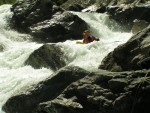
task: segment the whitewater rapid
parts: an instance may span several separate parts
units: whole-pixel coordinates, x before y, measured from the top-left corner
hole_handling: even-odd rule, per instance
[[[61,43],[57,43],[62,46],[62,51],[65,53],[66,57],[64,58],[67,58],[66,61],[68,64],[69,65],[73,65],[78,66],[91,71],[96,71],[98,68],[103,58],[110,52],[119,45],[125,43],[132,35],[132,33],[120,32],[113,32],[111,29],[113,28],[109,28],[105,25],[109,22],[109,18],[107,14],[90,13],[86,12],[88,13],[71,12],[77,15],[87,23],[91,34],[98,38],[101,41],[95,41],[91,43],[87,44],[76,44],[76,41],[81,41],[83,40],[68,41]],[[116,24],[115,22],[114,24]]]
[[[2,109],[1,111],[2,106],[6,101],[15,91],[21,89],[19,88],[24,87],[37,82],[40,80],[41,80],[50,75],[54,71],[45,68],[39,69],[35,69],[30,66],[24,66],[24,63],[25,61],[34,50],[39,48],[39,47],[43,45],[39,44],[35,43],[37,42],[32,42],[30,41],[31,37],[29,35],[25,34],[21,34],[15,31],[10,29],[8,25],[7,21],[11,16],[12,15],[9,9],[10,9],[11,6],[9,5],[2,5],[4,6],[0,6],[0,46],[5,49],[4,50],[0,52],[0,97],[0,113],[3,113]]]
[[[8,5],[3,5],[1,6],[0,7],[0,45],[3,49],[3,51],[0,51],[0,106],[0,113],[3,113],[2,109],[1,111],[2,106],[13,93],[18,90],[22,87],[27,87],[31,84],[36,83],[41,80],[51,75],[53,72],[52,70],[45,68],[39,69],[35,69],[30,66],[25,66],[24,63],[31,53],[35,50],[42,46],[42,44],[39,44],[30,40],[32,37],[26,34],[22,34],[9,28],[7,20],[11,19],[12,14],[9,9],[12,6]],[[79,66],[85,69],[90,70],[97,70],[100,63],[105,56],[116,47],[121,44],[126,42],[131,36],[132,35],[131,33],[115,32],[111,31],[105,24],[109,21],[107,15],[105,14],[87,13],[79,13],[71,12],[74,13],[84,20],[88,25],[92,35],[93,35],[100,39],[100,41],[96,42],[96,41],[89,44],[76,44],[77,39],[72,41],[70,40],[63,42],[56,43],[61,46],[61,50],[63,51],[65,56],[65,60],[68,65],[72,65]],[[79,40],[77,41],[81,41],[83,40]]]

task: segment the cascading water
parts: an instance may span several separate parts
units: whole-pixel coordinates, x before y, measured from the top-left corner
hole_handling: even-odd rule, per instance
[[[9,9],[10,9],[11,5],[2,5],[4,6],[0,6],[0,48],[4,50],[0,51],[0,102],[0,113],[4,113],[1,109],[2,106],[6,101],[15,91],[20,89],[20,88],[28,85],[28,87],[30,83],[35,83],[51,75],[53,72],[52,70],[44,68],[40,69],[35,69],[30,66],[25,66],[24,63],[25,61],[32,52],[42,46],[42,44],[38,44],[35,42],[31,42],[30,40],[30,36],[26,34],[21,34],[17,32],[10,29],[7,23],[7,19],[9,19],[12,15]],[[76,44],[76,41],[71,41],[69,40],[65,42],[57,43],[57,45],[59,45],[63,48],[61,48],[65,55],[65,59],[69,66],[70,65],[74,65],[79,66],[88,70],[96,70],[98,67],[102,59],[111,51],[120,44],[124,43],[125,42],[130,38],[132,34],[131,33],[127,33],[115,32],[111,31],[105,24],[108,20],[107,15],[103,14],[89,13],[78,13],[72,12],[74,13],[84,20],[88,25],[90,30],[93,35],[100,39],[100,41],[96,42],[96,41],[89,44]]]
[[[97,42],[97,41],[87,44],[76,44],[76,41],[67,41],[63,43],[59,43],[60,45],[64,45],[62,47],[62,49],[66,55],[66,60],[68,63],[68,65],[74,65],[79,66],[85,69],[90,70],[97,70],[100,63],[104,57],[116,47],[121,44],[126,42],[132,35],[132,33],[118,32],[114,32],[108,28],[105,24],[109,21],[108,17],[109,16],[105,14],[91,13],[84,13],[72,12],[77,15],[81,18],[88,24],[91,34],[97,37],[100,41]],[[80,41],[82,41],[81,39]]]
[[[24,62],[33,51],[41,46],[41,44],[38,44],[30,41],[30,36],[26,34],[21,34],[17,32],[10,29],[7,23],[7,19],[11,17],[12,14],[10,12],[10,5],[2,5],[4,6],[0,6],[0,47],[4,49],[0,52],[0,85],[0,113],[4,113],[3,112],[1,109],[2,106],[5,102],[13,93],[15,91],[31,83],[35,83],[45,77],[50,75],[52,72],[51,70],[43,68],[44,69],[35,69],[30,66],[23,66]]]

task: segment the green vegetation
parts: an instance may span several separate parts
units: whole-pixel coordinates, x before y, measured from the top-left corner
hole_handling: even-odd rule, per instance
[[[5,4],[12,4],[16,2],[16,0],[0,0],[0,5]]]

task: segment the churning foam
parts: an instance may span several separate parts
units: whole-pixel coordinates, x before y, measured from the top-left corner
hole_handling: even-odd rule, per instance
[[[88,70],[97,70],[103,58],[110,52],[119,45],[125,43],[132,35],[132,33],[120,32],[113,32],[109,27],[105,25],[109,20],[108,15],[104,14],[92,13],[87,13],[71,12],[77,15],[87,23],[90,31],[92,35],[96,36],[101,41],[95,41],[91,43],[87,44],[76,44],[76,41],[67,41],[63,43],[60,43],[58,44],[62,46],[62,49],[65,54],[66,62],[70,65],[80,66],[81,67]],[[77,41],[81,41],[83,40],[79,40]]]
[[[31,53],[36,49],[42,46],[42,44],[38,44],[30,41],[31,36],[30,36],[26,34],[21,34],[16,31],[12,30],[9,28],[7,20],[9,20],[10,17],[11,19],[12,14],[10,11],[10,9],[11,5],[4,5],[0,6],[0,47],[4,49],[0,51],[0,85],[0,113],[4,113],[3,112],[1,109],[2,106],[6,101],[15,91],[20,89],[22,87],[27,87],[31,84],[37,83],[39,81],[45,78],[46,77],[50,76],[53,71],[45,68],[39,69],[35,69],[30,66],[24,66],[24,63]]]

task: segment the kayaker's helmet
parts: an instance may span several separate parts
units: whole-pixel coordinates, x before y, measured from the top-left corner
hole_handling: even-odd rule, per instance
[[[85,30],[83,33],[83,35],[88,34],[91,32],[89,30]]]

